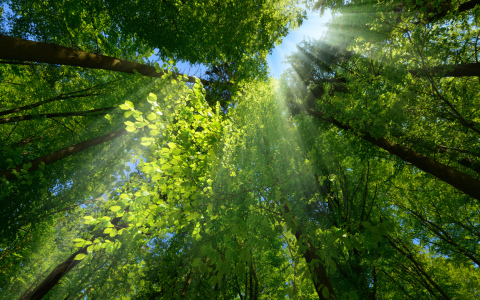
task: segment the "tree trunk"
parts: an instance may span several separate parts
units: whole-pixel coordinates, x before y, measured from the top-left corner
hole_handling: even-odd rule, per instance
[[[394,143],[383,138],[374,138],[368,133],[360,132],[363,139],[383,149],[392,154],[397,156],[403,160],[412,164],[416,167],[430,174],[447,183],[468,195],[480,201],[480,181],[465,173],[459,171],[455,169],[403,146]],[[355,131],[348,123],[344,124],[331,117],[327,117],[320,113],[311,110],[307,113],[319,119],[330,123],[341,129]]]
[[[40,167],[41,163],[48,165],[58,161],[64,158],[92,147],[103,143],[128,133],[125,129],[122,129],[117,131],[79,143],[51,153],[35,159],[30,161],[31,167],[26,170],[29,173],[36,170]],[[3,176],[6,180],[11,181],[17,179],[16,173],[21,174],[21,170],[24,168],[23,164],[14,168],[0,173],[0,181]]]
[[[252,263],[250,263],[249,270],[249,299],[252,300],[254,299],[254,295],[253,290],[254,292],[253,279],[253,267]]]
[[[56,266],[49,274],[33,291],[23,294],[20,298],[20,300],[38,300],[43,298],[69,271],[81,262],[81,260],[75,260],[75,257],[79,254],[87,254],[87,247],[91,245],[88,245],[83,247],[74,253],[70,256],[64,261]],[[111,224],[117,227],[125,228],[128,226],[126,224],[118,225],[118,223],[123,217],[117,217],[112,219]],[[92,241],[99,237],[104,237],[108,235],[103,233],[93,237],[91,240]],[[128,207],[126,209],[128,212]]]
[[[188,288],[192,280],[191,277],[192,271],[190,271],[187,275],[187,279],[185,283],[184,288],[182,290],[181,298],[184,298],[186,294]]]
[[[409,72],[414,76],[426,75],[429,74],[434,77],[461,77],[476,76],[480,76],[480,63],[464,63],[466,64],[454,65],[446,65],[427,68],[426,69],[410,70]]]
[[[301,228],[298,225],[295,231],[295,236],[298,243],[305,243],[307,247],[303,255],[308,265],[313,266],[312,279],[315,289],[320,300],[337,299],[335,292],[331,283],[330,279],[327,274],[326,269],[319,256],[315,253],[315,249],[308,239],[304,236]],[[293,213],[288,206],[287,201],[283,200],[283,207],[285,211],[285,215]],[[323,291],[328,288],[328,297],[325,297]],[[292,219],[298,219],[295,215]]]
[[[55,97],[42,101],[37,102],[32,104],[3,111],[0,112],[0,116],[6,115],[19,112],[22,111],[31,109],[47,103],[49,103],[58,100],[66,100],[74,98],[78,98],[91,96],[100,95],[98,94],[88,94],[72,95],[66,96],[69,94],[62,94]],[[78,92],[73,92],[76,93]]]
[[[91,113],[107,111],[116,108],[114,107],[108,107],[106,108],[102,108],[86,111],[75,112],[57,113],[44,114],[32,115],[19,116],[7,118],[1,118],[0,120],[0,124],[10,123],[15,122],[25,121],[33,119],[37,117],[42,118],[42,117],[49,118],[63,117],[74,116],[87,116],[91,114],[95,116],[99,114],[93,114]]]
[[[472,9],[477,5],[480,4],[480,0],[471,0],[471,1],[464,3],[459,6],[458,10],[454,11],[457,13],[461,13]],[[428,22],[433,22],[438,20],[446,16],[448,12],[448,8],[447,10],[443,10],[438,13],[433,15],[432,17],[427,19]],[[422,7],[418,7],[419,9]]]
[[[29,61],[59,65],[79,66],[85,68],[108,70],[132,74],[136,72],[144,76],[160,78],[168,72],[172,74],[174,79],[180,80],[184,78],[182,74],[161,70],[157,71],[155,67],[143,64],[125,60],[96,54],[80,50],[65,47],[55,44],[50,44],[41,42],[37,42],[6,36],[0,35],[0,59],[24,61]],[[192,83],[196,82],[196,77],[187,76],[186,81]],[[208,81],[200,80],[204,85],[208,84]]]
[[[451,298],[433,279],[423,268],[420,264],[414,257],[411,253],[408,253],[401,249],[401,246],[397,246],[392,240],[391,238],[387,237],[387,240],[393,248],[403,255],[412,262],[415,267],[425,278],[443,297],[445,299],[446,299],[450,300]]]
[[[397,286],[409,299],[413,299],[402,285],[389,274],[385,271],[383,270],[381,270],[390,280],[393,284]]]
[[[457,251],[465,256],[477,265],[480,265],[480,260],[474,256],[474,253],[458,244],[450,234],[442,227],[424,217],[419,213],[410,209],[405,206],[401,204],[397,203],[398,205],[412,214],[422,223],[424,224],[424,228],[428,229],[440,239],[447,243],[456,249]]]
[[[460,5],[458,10],[456,11],[458,12],[462,12],[473,9],[475,6],[480,4],[480,0],[471,0],[471,1],[464,3]]]
[[[307,248],[303,254],[303,255],[308,265],[313,265],[312,279],[314,284],[315,289],[320,300],[328,300],[332,298],[337,299],[332,285],[326,271],[325,267],[321,261],[319,256],[315,252],[315,250],[311,244],[308,240],[304,240],[307,246]],[[303,234],[301,228],[295,232],[295,237],[299,243],[303,237],[302,235]],[[323,291],[327,287],[329,296],[324,298]]]
[[[42,299],[58,282],[65,274],[79,263],[82,261],[73,259],[79,254],[87,254],[87,246],[85,246],[80,249],[74,253],[63,262],[56,266],[44,280],[32,291],[28,293],[21,296],[19,300],[33,300]]]

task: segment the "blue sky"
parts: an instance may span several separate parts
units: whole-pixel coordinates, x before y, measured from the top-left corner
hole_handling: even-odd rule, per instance
[[[307,11],[307,18],[300,27],[293,31],[284,38],[281,43],[275,47],[270,55],[268,55],[267,60],[271,75],[276,78],[280,78],[283,72],[289,67],[288,64],[284,63],[286,55],[289,55],[296,51],[296,47],[303,39],[316,39],[321,37],[327,28],[327,24],[331,19],[331,15],[328,10],[321,18],[318,12]],[[201,65],[192,66],[191,64],[187,63],[178,62],[177,65],[180,73],[188,74],[192,76],[200,77],[204,74],[206,70],[205,66]],[[6,12],[10,11],[7,5],[3,2],[2,6]],[[155,61],[159,58],[154,54],[151,59]]]
[[[288,64],[284,63],[286,55],[289,55],[296,51],[296,46],[305,39],[318,39],[323,35],[327,28],[327,24],[331,19],[331,14],[327,11],[321,18],[318,12],[314,12],[308,11],[307,18],[300,27],[293,31],[285,37],[280,45],[278,45],[273,49],[272,54],[268,55],[267,60],[271,75],[276,78],[280,78],[283,72],[289,67]]]
[[[288,64],[284,62],[286,60],[285,56],[291,54],[296,51],[296,45],[300,44],[305,39],[317,39],[321,37],[327,29],[327,24],[331,19],[331,15],[328,10],[321,18],[318,12],[307,11],[307,18],[300,27],[288,34],[282,41],[282,42],[273,49],[272,53],[267,56],[267,62],[272,76],[276,78],[280,78],[282,74],[289,66]],[[188,63],[177,62],[177,66],[180,73],[189,74],[189,75],[198,77],[204,75],[206,68],[202,65],[193,66]]]

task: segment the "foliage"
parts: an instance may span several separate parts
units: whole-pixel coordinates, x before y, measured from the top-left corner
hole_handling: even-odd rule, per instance
[[[477,23],[478,8],[465,9],[465,3],[440,1],[423,6],[415,1],[319,1],[315,7],[333,9],[337,14],[324,40],[304,42],[290,59],[292,67],[279,82],[266,78],[264,57],[293,24],[300,9],[287,10],[293,2],[187,2],[126,2],[115,7],[109,2],[26,3],[8,2],[19,20],[7,17],[12,34],[139,60],[149,56],[152,48],[158,48],[162,56],[210,64],[209,76],[217,85],[187,84],[174,80],[170,72],[155,80],[94,70],[19,62],[1,63],[1,92],[10,100],[1,102],[0,117],[15,118],[0,124],[3,150],[0,171],[23,165],[17,180],[1,180],[1,217],[8,225],[0,230],[0,299],[47,299],[180,299],[477,299],[480,291],[478,201],[471,183],[478,181],[478,136]],[[33,172],[27,172],[33,159],[123,128],[129,135],[73,155]],[[81,112],[111,107],[116,109],[86,115],[47,117],[47,113]],[[469,180],[450,180],[448,174],[460,175]],[[60,17],[75,12],[72,19]],[[104,33],[94,24],[103,24]]]
[[[208,65],[226,63],[236,61],[247,77],[249,69],[262,70],[267,53],[291,30],[303,21],[304,16],[296,0],[242,1],[139,1],[133,2],[99,1],[54,1],[34,2],[13,0],[7,2],[13,14],[7,14],[6,18],[11,27],[11,35],[24,38],[31,36],[36,39],[109,56],[121,57],[125,59],[141,59],[150,56],[154,51],[165,62],[176,60],[187,61],[192,64],[202,63]]]

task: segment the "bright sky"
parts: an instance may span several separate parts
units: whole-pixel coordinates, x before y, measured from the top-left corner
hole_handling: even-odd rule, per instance
[[[267,62],[270,69],[270,72],[273,77],[280,78],[282,74],[289,66],[287,63],[284,63],[286,55],[289,55],[296,51],[296,45],[300,44],[305,39],[319,39],[327,29],[327,24],[331,19],[331,15],[327,10],[321,18],[318,12],[307,11],[307,18],[299,28],[293,31],[284,38],[281,44],[275,47],[272,52],[267,58]]]
[[[280,78],[282,74],[289,66],[288,64],[283,62],[287,59],[284,57],[297,51],[296,45],[300,44],[305,39],[317,39],[321,37],[327,29],[327,23],[332,19],[330,12],[327,10],[321,18],[319,12],[307,11],[307,18],[300,27],[290,33],[283,39],[281,44],[276,46],[273,50],[271,54],[267,56],[267,62],[270,69],[270,74],[276,78]],[[193,66],[188,63],[184,63],[178,62],[177,65],[180,73],[185,73],[194,76],[200,76],[204,74],[206,70],[206,67],[202,65]]]
[[[283,62],[287,59],[284,57],[297,51],[296,46],[306,39],[318,39],[324,34],[327,29],[327,25],[330,21],[332,17],[329,11],[326,11],[321,18],[319,12],[307,11],[307,18],[300,27],[290,33],[283,39],[281,44],[276,46],[273,50],[272,53],[267,56],[267,61],[270,72],[271,75],[276,78],[280,78],[282,74],[289,66],[288,64]],[[183,62],[178,62],[177,65],[180,73],[183,73],[198,77],[204,74],[206,70],[206,67],[202,65],[193,66],[188,63]],[[151,57],[155,59],[159,58],[155,56]]]

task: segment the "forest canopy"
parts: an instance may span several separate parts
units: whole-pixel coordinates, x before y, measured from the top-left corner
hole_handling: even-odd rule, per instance
[[[480,295],[480,90],[479,38],[480,0],[433,1],[407,0],[325,0],[301,2],[297,0],[191,1],[176,0],[102,1],[34,1],[6,0],[0,2],[0,278],[0,299],[349,299],[478,299]],[[306,19],[306,9],[333,16],[323,37],[304,40],[286,60],[290,66],[278,81],[268,73],[267,54]],[[208,69],[201,78],[179,72],[177,62],[204,66]]]

